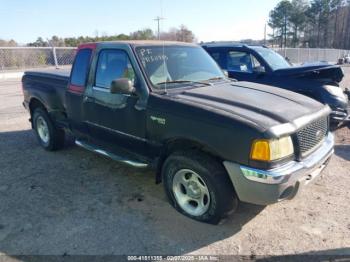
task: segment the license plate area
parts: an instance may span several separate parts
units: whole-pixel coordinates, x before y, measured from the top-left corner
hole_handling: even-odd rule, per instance
[[[318,176],[319,176],[322,171],[326,166],[326,163],[323,164],[317,168],[313,170],[312,171],[311,173],[307,175],[302,179],[304,183],[304,185],[306,185],[310,183],[312,181]]]

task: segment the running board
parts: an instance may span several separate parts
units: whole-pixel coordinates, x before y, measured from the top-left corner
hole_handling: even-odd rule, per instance
[[[116,161],[133,167],[140,168],[147,168],[149,164],[140,162],[139,161],[126,158],[119,156],[113,153],[107,151],[103,149],[97,147],[93,145],[83,141],[75,140],[75,144],[83,148],[88,150],[102,155],[110,158]]]

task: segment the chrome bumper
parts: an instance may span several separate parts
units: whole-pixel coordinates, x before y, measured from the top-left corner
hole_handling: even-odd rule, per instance
[[[302,186],[308,184],[318,176],[325,167],[334,151],[334,138],[331,132],[329,133],[321,147],[301,162],[293,161],[287,164],[277,168],[269,170],[261,170],[239,165],[225,160],[224,165],[231,179],[240,200],[246,202],[265,205],[277,202],[281,200],[293,198],[299,191]]]

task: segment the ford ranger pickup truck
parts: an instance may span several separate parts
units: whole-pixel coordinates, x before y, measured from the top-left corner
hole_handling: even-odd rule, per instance
[[[200,46],[185,43],[149,41],[127,41],[123,42],[106,42],[83,44],[79,46],[71,72],[59,70],[34,72],[25,72],[23,79],[24,106],[29,111],[31,123],[40,144],[46,150],[56,150],[63,147],[66,133],[74,134],[76,145],[136,168],[154,168],[156,183],[162,182],[170,202],[179,212],[198,221],[216,224],[235,209],[239,201],[265,205],[292,198],[324,169],[333,152],[333,136],[329,129],[329,107],[305,96],[282,89],[254,83],[233,81],[227,78],[217,64]]]
[[[331,121],[331,126],[335,128],[343,124],[350,123],[350,108],[348,100],[350,96],[349,90],[344,91],[339,85],[342,80],[344,75],[342,69],[337,65],[333,65],[323,62],[305,64],[298,66],[293,66],[283,57],[273,50],[263,46],[252,46],[236,43],[211,43],[203,44],[202,47],[215,59],[222,69],[227,70],[229,77],[241,81],[246,81],[269,85],[285,89],[303,94],[319,101],[324,104],[327,104],[332,110],[330,117]]]

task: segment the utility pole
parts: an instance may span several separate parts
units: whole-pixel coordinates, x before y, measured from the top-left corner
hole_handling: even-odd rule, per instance
[[[163,20],[164,20],[164,18],[159,16],[158,16],[154,19],[152,20],[157,21],[158,31],[158,40],[160,40],[160,21]]]
[[[266,36],[267,32],[267,26],[265,22],[264,31],[264,43],[265,47],[267,43],[266,44],[267,38],[267,34]]]

